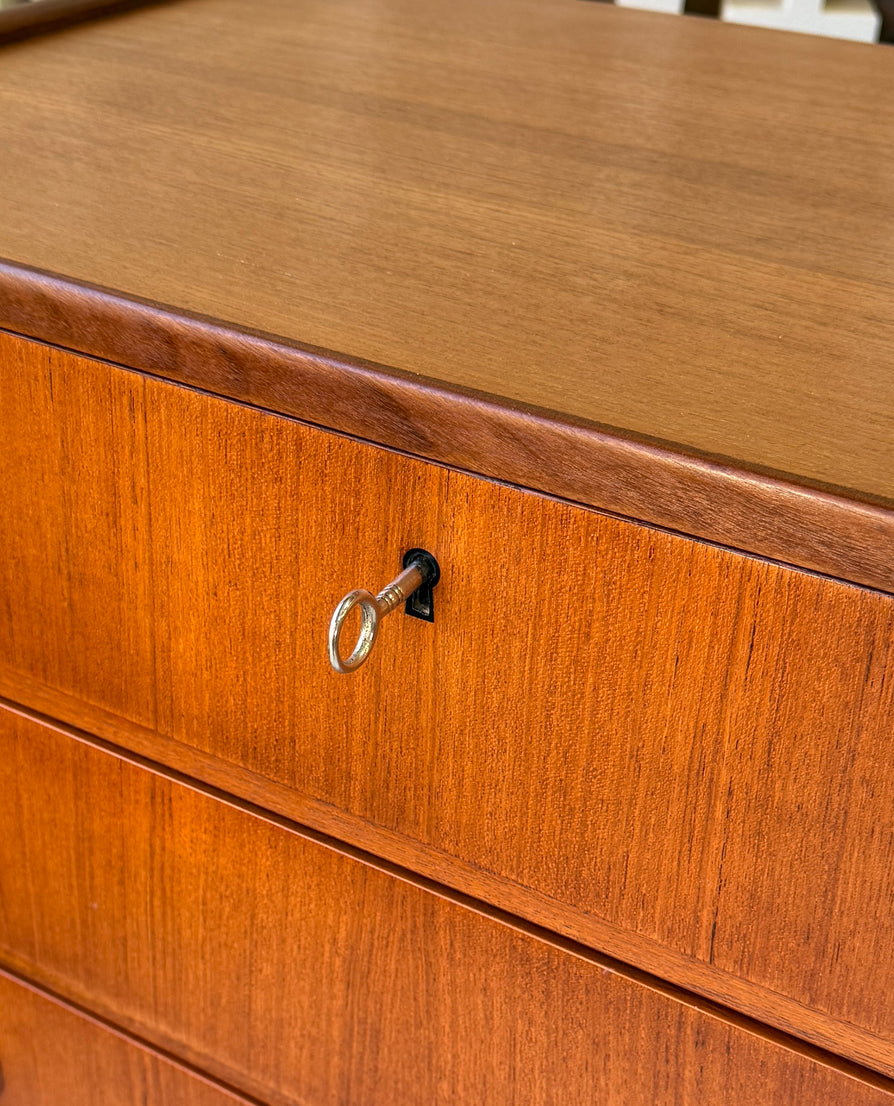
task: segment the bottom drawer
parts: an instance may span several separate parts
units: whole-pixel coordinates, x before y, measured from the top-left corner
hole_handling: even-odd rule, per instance
[[[248,1101],[209,1084],[157,1054],[129,1042],[67,1008],[0,974],[0,1101],[3,1106],[191,1106],[237,1106]]]
[[[651,989],[644,984],[310,840],[283,825],[9,712],[0,711],[0,954],[11,965],[265,1102],[317,1106],[392,1104],[580,1104],[753,1106],[754,1102],[892,1104],[894,1096],[832,1067]],[[57,1078],[56,1053],[47,1052],[48,1078]]]

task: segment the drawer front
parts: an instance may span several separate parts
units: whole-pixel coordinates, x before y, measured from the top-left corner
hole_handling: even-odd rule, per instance
[[[831,1102],[858,1105],[892,1103],[894,1096],[608,970],[301,837],[294,832],[45,727],[0,711],[0,783],[7,800],[0,808],[1,957],[63,992],[267,1102],[323,1105],[496,1103],[628,1106]]]
[[[142,379],[94,362],[82,362],[0,334],[0,576],[0,664],[135,722],[155,726],[150,564],[146,536],[149,522]]]
[[[4,1106],[238,1106],[248,1100],[212,1085],[204,1079],[146,1048],[140,1047],[56,1001],[52,1001],[0,971],[0,1100]]]
[[[866,1047],[884,1065],[894,1038],[894,787],[891,746],[893,606],[891,599],[446,470],[161,382],[146,380],[34,346],[27,388],[52,378],[53,396],[94,388],[96,407],[60,412],[74,441],[104,403],[112,428],[127,420],[142,428],[144,446],[115,452],[112,439],[90,439],[90,457],[58,447],[52,461],[17,453],[19,499],[36,500],[43,485],[77,488],[78,504],[52,517],[65,536],[65,564],[13,543],[34,585],[6,607],[2,659],[21,672],[33,667],[28,627],[65,626],[61,604],[87,612],[69,650],[97,647],[110,684],[104,707],[124,713],[119,700],[134,671],[155,731],[307,799],[307,821],[318,811],[349,812],[373,849],[388,852],[375,827],[434,856],[449,883],[454,860],[503,882],[523,910],[528,892],[562,907],[554,924],[577,936],[594,919],[674,953],[680,963],[741,980],[829,1017],[874,1036]],[[392,578],[405,548],[430,548],[442,565],[434,624],[390,615],[367,665],[351,677],[333,673],[325,653],[326,628],[333,606],[351,587],[377,587]],[[147,488],[122,565],[102,563],[111,601],[100,604],[91,570],[96,546],[110,547],[124,512],[123,493],[110,491],[110,472],[119,485]],[[102,700],[104,686],[84,673],[83,697]],[[118,617],[131,596],[140,618]],[[143,637],[152,640],[147,677]],[[9,514],[12,531],[28,524]],[[7,390],[21,386],[7,370]]]

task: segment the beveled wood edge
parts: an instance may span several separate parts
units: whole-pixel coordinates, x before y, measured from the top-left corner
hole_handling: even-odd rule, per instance
[[[874,1033],[805,1006],[786,996],[737,977],[499,876],[256,774],[43,685],[26,676],[0,669],[0,708],[43,725],[283,827],[310,840],[621,975],[662,994],[894,1094],[894,1045]]]
[[[894,503],[738,466],[735,462],[698,456],[686,450],[407,373],[308,348],[22,266],[0,259],[0,327],[15,334],[190,386],[418,457],[651,525],[873,589],[894,594]]]
[[[269,1106],[260,1099],[241,1091],[211,1075],[199,1067],[165,1048],[151,1042],[119,1025],[108,1016],[95,1012],[78,1000],[63,995],[45,982],[38,982],[30,977],[18,967],[0,960],[0,977],[28,991],[79,1019],[141,1051],[147,1053],[229,1098],[235,1103],[240,1103],[246,1106]]]
[[[60,29],[88,19],[110,15],[143,6],[165,2],[165,0],[40,0],[40,2],[24,4],[0,11],[0,46],[37,34]]]

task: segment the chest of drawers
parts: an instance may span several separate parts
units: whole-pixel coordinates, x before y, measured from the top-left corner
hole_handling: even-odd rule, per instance
[[[0,49],[6,102],[0,186],[19,208],[0,236],[0,747],[0,1059],[9,1103],[75,1102],[450,1103],[886,1103],[894,1091],[894,776],[891,771],[894,625],[890,267],[882,244],[894,158],[877,122],[857,108],[894,87],[887,56],[868,49],[563,2],[457,6],[271,3],[247,20],[231,0],[187,0]],[[384,586],[413,547],[431,550],[441,566],[433,623],[390,614],[363,669],[336,674],[325,651],[328,619],[346,591]],[[779,101],[772,109],[757,94],[770,80]]]

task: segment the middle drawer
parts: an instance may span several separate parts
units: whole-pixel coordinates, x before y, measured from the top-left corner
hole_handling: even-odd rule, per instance
[[[657,991],[585,956],[572,954],[313,842],[291,830],[0,708],[0,918],[0,961],[271,1106],[480,1106],[485,1103],[527,1106],[677,1106],[684,1102],[749,1106],[757,1102],[893,1106],[894,1094],[822,1058],[810,1057]],[[0,1064],[8,1062],[14,1104],[17,1082],[32,1105],[39,1086],[59,1080],[59,1064],[47,1047],[22,1056],[23,1027],[14,1006],[0,1017]]]

